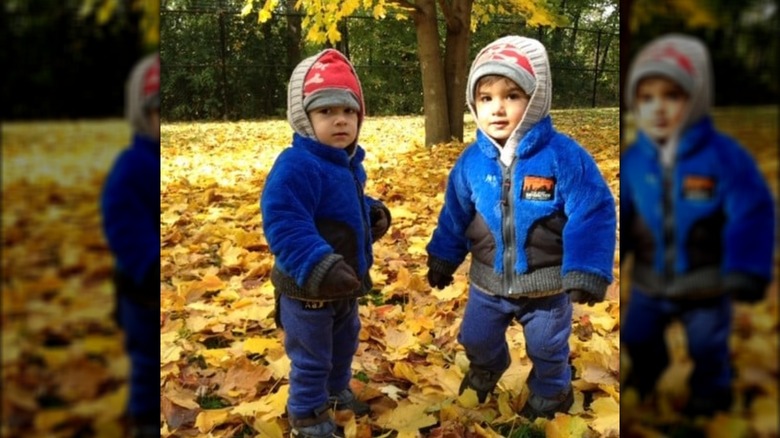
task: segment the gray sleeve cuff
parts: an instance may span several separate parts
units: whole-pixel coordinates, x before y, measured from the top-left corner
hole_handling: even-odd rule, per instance
[[[599,275],[578,271],[573,271],[566,274],[562,280],[562,287],[565,293],[575,289],[584,290],[599,301],[603,300],[605,296],[607,288],[609,284],[606,279]]]
[[[312,270],[303,288],[313,295],[319,294],[320,285],[331,268],[337,263],[343,259],[343,256],[336,254],[329,254],[322,259]]]
[[[427,266],[433,271],[446,275],[453,275],[457,269],[459,265],[457,265],[431,255],[429,255],[427,262]]]

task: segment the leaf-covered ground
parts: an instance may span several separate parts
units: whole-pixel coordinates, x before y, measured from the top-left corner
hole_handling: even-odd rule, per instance
[[[162,234],[162,357],[163,435],[192,436],[281,436],[287,429],[284,413],[290,363],[282,348],[283,333],[275,328],[272,317],[274,292],[268,277],[273,262],[263,235],[258,201],[266,175],[278,153],[289,144],[291,130],[285,121],[166,125],[163,129]],[[353,388],[373,409],[368,418],[339,418],[349,436],[366,437],[389,433],[401,436],[495,436],[517,431],[531,432],[514,413],[525,404],[528,393],[524,385],[531,365],[525,354],[521,327],[513,325],[506,335],[513,352],[513,364],[500,382],[497,397],[478,407],[472,391],[458,398],[457,390],[468,363],[456,338],[466,298],[466,264],[457,272],[455,285],[433,292],[425,281],[425,246],[436,223],[448,172],[464,145],[456,143],[440,145],[430,150],[423,147],[423,119],[418,117],[368,118],[361,135],[361,143],[367,150],[368,193],[385,200],[395,220],[389,234],[375,245],[374,292],[362,301],[360,346],[353,365]],[[617,435],[619,424],[619,289],[616,282],[610,289],[610,299],[592,308],[576,306],[571,361],[576,369],[575,404],[570,413],[547,423],[539,421],[532,429],[550,436]],[[554,116],[558,128],[580,140],[593,154],[616,196],[618,187],[618,114],[617,110],[559,111]],[[471,123],[466,129],[473,140],[474,129]]]
[[[470,395],[458,399],[456,391],[467,362],[455,339],[465,300],[465,265],[459,272],[455,286],[432,292],[424,282],[424,247],[440,207],[446,174],[463,145],[442,145],[429,152],[421,146],[423,123],[421,117],[369,118],[361,138],[368,151],[369,193],[382,197],[393,210],[395,220],[391,234],[375,245],[377,290],[361,307],[363,327],[360,351],[355,361],[354,389],[373,406],[371,416],[361,419],[340,418],[350,436],[394,434],[401,436],[532,436],[533,431],[551,436],[615,435],[621,416],[625,435],[630,427],[635,436],[681,436],[692,428],[668,410],[685,397],[681,382],[690,365],[684,355],[684,341],[678,328],[670,330],[675,361],[664,381],[661,411],[631,418],[631,395],[619,394],[618,314],[617,283],[610,290],[610,301],[593,308],[576,306],[572,347],[577,401],[571,414],[527,428],[513,414],[528,397],[523,386],[529,367],[519,326],[513,326],[506,337],[515,348],[514,365],[501,382],[497,397],[478,408]],[[122,352],[121,335],[112,321],[111,258],[101,233],[97,202],[105,172],[130,137],[125,121],[4,123],[2,127],[2,288],[2,436],[115,437],[122,435],[128,361]],[[272,290],[266,279],[271,263],[261,229],[259,196],[266,173],[277,154],[289,141],[290,127],[283,121],[169,125],[163,128],[162,232],[163,236],[163,308],[161,314],[161,389],[165,436],[280,436],[287,427],[279,418],[284,409],[289,365],[272,321]],[[775,282],[765,303],[737,307],[733,340],[740,398],[733,411],[698,426],[713,436],[777,436],[777,286]],[[617,196],[617,110],[554,112],[557,127],[582,142],[594,155]],[[778,177],[777,140],[777,108],[766,110],[721,110],[715,114],[719,127],[741,138],[758,158],[759,166],[771,182]],[[466,141],[473,137],[473,123],[468,124]]]
[[[101,232],[98,199],[103,179],[115,156],[129,141],[128,124],[121,120],[104,121],[4,123],[2,127],[2,351],[2,437],[61,437],[90,436],[112,438],[122,436],[124,425],[122,417],[127,397],[128,360],[123,353],[122,337],[110,316],[114,304],[110,279],[113,262]]]

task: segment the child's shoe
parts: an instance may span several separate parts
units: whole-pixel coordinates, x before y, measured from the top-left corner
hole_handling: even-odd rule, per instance
[[[494,372],[472,367],[471,367],[462,380],[459,390],[459,394],[462,394],[467,388],[471,388],[475,390],[477,394],[479,403],[484,403],[487,397],[494,389],[503,373],[501,372]]]
[[[305,417],[295,417],[290,414],[288,420],[291,427],[290,437],[299,438],[330,438],[336,436],[336,426],[331,414],[329,405],[325,405],[315,411],[312,415]]]
[[[142,416],[140,417],[131,417],[130,422],[129,438],[143,438],[160,437],[160,421],[159,416]]]
[[[683,411],[688,417],[693,418],[700,416],[711,417],[718,411],[724,412],[728,412],[731,408],[733,401],[733,395],[730,389],[725,389],[716,392],[708,396],[703,396],[691,395]]]
[[[346,388],[340,392],[329,397],[330,406],[337,411],[349,410],[353,412],[356,417],[366,415],[370,413],[370,407],[367,403],[363,402],[356,398],[354,394],[350,388]]]
[[[532,393],[519,415],[526,418],[530,421],[532,421],[539,417],[543,417],[548,419],[552,419],[556,412],[567,412],[572,407],[574,399],[573,394],[573,390],[570,386],[568,392],[562,397],[558,399],[545,399]]]

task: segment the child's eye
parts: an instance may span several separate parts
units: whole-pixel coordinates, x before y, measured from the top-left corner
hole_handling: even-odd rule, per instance
[[[331,113],[331,109],[328,107],[323,107],[325,108],[321,108],[319,111],[320,114],[327,115]]]
[[[347,107],[344,111],[345,114],[352,114],[357,112],[352,108]]]
[[[510,93],[507,97],[508,100],[518,100],[522,97],[520,93],[512,92],[514,93]]]
[[[681,93],[677,91],[673,91],[666,94],[667,99],[674,101],[678,101],[678,100],[682,99],[682,93]]]
[[[479,101],[485,103],[485,102],[489,102],[491,101],[491,97],[487,95],[482,95],[484,96],[480,96]]]

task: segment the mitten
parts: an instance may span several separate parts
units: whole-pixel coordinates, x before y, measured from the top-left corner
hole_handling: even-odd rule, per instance
[[[347,296],[359,288],[361,284],[354,271],[346,262],[340,260],[330,268],[320,284],[320,294],[326,298],[330,297]]]
[[[374,242],[381,238],[388,231],[391,221],[391,216],[389,210],[381,204],[375,204],[370,207],[370,218],[372,239]]]
[[[758,276],[747,274],[731,274],[726,277],[724,282],[727,293],[731,294],[735,301],[752,304],[764,299],[768,281]]]
[[[582,304],[587,304],[590,308],[597,302],[601,301],[593,295],[586,291],[581,289],[573,289],[568,291],[572,302]]]
[[[432,269],[429,269],[427,275],[427,279],[430,286],[435,288],[442,289],[450,285],[454,280],[453,276],[436,271]]]
[[[751,304],[757,303],[765,298],[765,291],[757,289],[747,289],[743,290],[738,290],[732,291],[733,299],[740,302]]]

